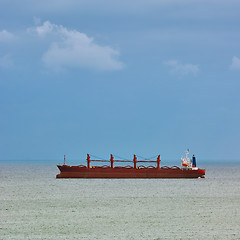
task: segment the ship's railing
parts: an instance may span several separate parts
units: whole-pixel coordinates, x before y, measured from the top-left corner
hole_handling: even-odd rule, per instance
[[[87,168],[91,168],[91,162],[102,162],[106,163],[106,162],[110,163],[110,166],[106,165],[100,166],[94,166],[94,168],[108,168],[106,167],[113,168],[133,168],[137,169],[146,168],[155,168],[159,169],[160,168],[160,164],[161,160],[160,159],[160,155],[158,155],[157,160],[143,160],[139,161],[137,160],[137,156],[134,154],[132,162],[131,160],[118,160],[120,159],[115,160],[112,154],[110,156],[110,160],[100,159],[92,159],[90,158],[90,154],[87,154]],[[119,166],[114,166],[115,161],[117,163],[133,163],[134,166],[132,167],[128,165],[123,167]],[[137,168],[137,163],[156,163],[157,165],[156,167],[152,166],[147,166],[141,165],[138,167]]]

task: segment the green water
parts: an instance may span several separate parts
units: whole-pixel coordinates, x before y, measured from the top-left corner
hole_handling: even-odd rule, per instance
[[[25,239],[70,239],[179,239],[240,239],[240,166],[235,167],[213,166],[206,166],[206,179],[94,179],[55,179],[58,170],[54,164],[10,164],[2,163],[0,173],[0,239],[14,239],[18,240]]]

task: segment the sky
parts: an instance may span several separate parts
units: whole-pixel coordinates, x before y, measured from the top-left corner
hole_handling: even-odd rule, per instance
[[[180,159],[187,148],[201,161],[231,161],[240,162],[240,27],[240,2],[236,0],[135,0],[131,1],[89,0],[30,0],[0,0],[0,160],[5,161],[19,160],[38,161],[62,161],[64,153],[69,161],[85,159],[87,153],[106,158],[112,153],[131,160],[134,153],[147,158],[160,153],[163,162]]]

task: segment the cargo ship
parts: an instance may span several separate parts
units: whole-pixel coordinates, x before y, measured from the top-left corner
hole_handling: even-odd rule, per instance
[[[166,166],[160,167],[161,160],[159,154],[156,160],[146,160],[138,161],[137,157],[135,154],[132,161],[128,160],[122,160],[114,159],[114,157],[111,153],[109,160],[104,160],[92,159],[88,153],[87,155],[87,166],[83,165],[71,166],[65,164],[66,159],[64,154],[64,165],[57,165],[60,171],[60,173],[56,175],[56,178],[205,178],[205,169],[199,169],[196,165],[196,159],[194,155],[191,160],[189,157],[189,150],[186,151],[186,156],[181,158],[181,167],[175,166],[170,167]],[[102,162],[107,163],[107,165],[97,166],[91,166],[91,162]],[[123,166],[114,166],[114,163],[132,163],[133,166],[129,165]],[[146,166],[147,162],[155,165]],[[138,165],[140,164],[144,164],[146,165]]]

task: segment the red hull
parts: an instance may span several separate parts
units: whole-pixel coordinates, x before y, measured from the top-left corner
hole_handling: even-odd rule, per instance
[[[137,168],[137,169],[130,167],[117,167],[113,168],[107,167],[98,167],[88,168],[85,166],[78,166],[58,165],[60,172],[55,178],[200,178],[198,177],[205,178],[205,169],[189,170],[184,170],[177,167],[170,168],[166,167],[158,168]]]

